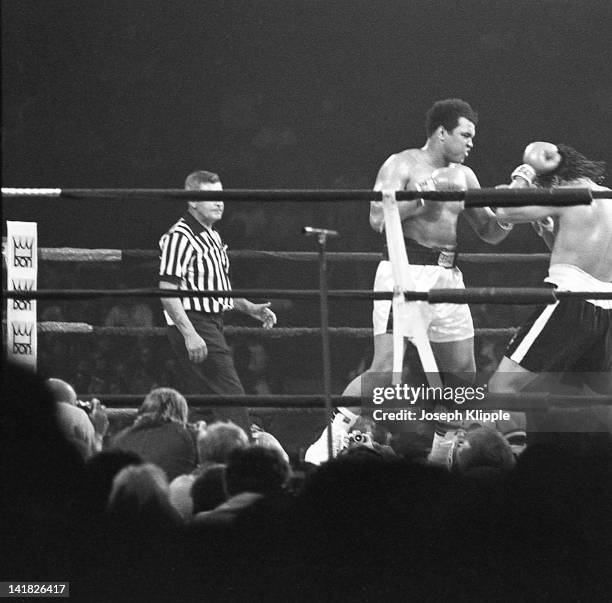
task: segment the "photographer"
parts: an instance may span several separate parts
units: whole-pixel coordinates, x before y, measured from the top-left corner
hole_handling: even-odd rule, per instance
[[[388,443],[390,439],[390,433],[386,428],[365,417],[361,416],[346,437],[346,448],[339,454],[349,454],[358,451],[371,451],[385,459],[396,457],[395,451]]]
[[[57,404],[56,418],[60,429],[77,448],[85,460],[102,450],[103,439],[109,426],[109,422],[105,407],[96,399],[89,403],[84,403],[78,400],[74,388],[68,383],[60,379],[50,378],[46,381],[47,388],[51,393]]]

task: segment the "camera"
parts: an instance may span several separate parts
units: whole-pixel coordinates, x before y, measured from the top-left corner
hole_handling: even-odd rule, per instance
[[[350,447],[363,446],[373,447],[373,442],[371,434],[362,432],[358,430],[356,430],[348,434],[348,443]]]

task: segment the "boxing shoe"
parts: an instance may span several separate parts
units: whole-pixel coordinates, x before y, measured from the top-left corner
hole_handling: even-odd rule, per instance
[[[334,458],[340,452],[349,446],[349,431],[359,417],[345,409],[338,411],[334,417],[331,424],[332,444],[332,451]],[[328,450],[328,439],[327,432],[328,428],[325,428],[319,438],[308,448],[304,457],[305,462],[315,465],[320,465],[329,459]]]

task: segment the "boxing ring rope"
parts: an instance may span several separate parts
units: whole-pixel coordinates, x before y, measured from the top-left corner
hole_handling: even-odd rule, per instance
[[[72,189],[50,188],[8,188],[2,187],[2,196],[7,198],[16,197],[33,197],[90,200],[131,200],[138,199],[149,200],[154,199],[168,201],[240,201],[281,202],[294,201],[311,202],[346,201],[383,201],[383,191],[362,190],[296,189],[227,189],[219,191],[172,189]],[[594,191],[587,188],[577,187],[573,188],[547,189],[511,188],[500,189],[490,188],[459,190],[430,191],[404,190],[393,193],[397,201],[422,199],[434,201],[464,201],[466,207],[483,207],[541,205],[570,206],[575,205],[589,205],[594,198],[610,198],[610,191]]]
[[[159,252],[154,250],[89,249],[69,248],[39,248],[38,253],[39,260],[59,262],[119,262],[129,259],[159,259]],[[523,254],[519,253],[459,253],[457,255],[457,262],[484,264],[500,262],[529,263],[542,262],[550,260],[550,254],[546,253]],[[229,259],[274,259],[290,261],[304,261],[308,262],[318,260],[318,253],[312,252],[285,251],[243,250],[228,250]],[[360,261],[379,262],[382,254],[375,252],[327,252],[326,254],[328,261],[337,262]]]
[[[203,291],[187,292],[161,289],[111,290],[79,290],[3,291],[4,297],[19,299],[82,299],[100,296],[105,297],[132,297],[134,291],[139,293],[139,297],[153,297],[216,296],[222,293],[230,297],[261,296],[272,293],[274,297],[294,298],[295,293],[308,294],[306,298],[314,298],[320,295],[321,291],[261,290],[236,290],[229,292]],[[478,408],[503,408],[509,410],[546,410],[552,406],[570,407],[579,404],[586,405],[612,404],[612,396],[574,396],[544,393],[515,393],[511,394],[487,394],[484,401],[479,402]],[[316,395],[244,396],[207,396],[187,396],[198,407],[205,408],[219,402],[238,406],[290,408],[319,408],[325,396]],[[433,293],[434,299],[439,292],[444,292],[444,302],[453,301],[463,303],[466,298],[475,303],[488,303],[503,300],[513,304],[512,296],[525,291],[517,288],[476,288],[462,290],[446,289],[423,292],[406,292],[418,294],[419,299],[425,299]],[[545,289],[528,290],[529,295],[523,296],[521,303],[554,303],[556,297],[580,297],[604,299],[612,299],[612,292],[568,292]],[[160,335],[165,333],[165,328],[94,327],[83,323],[58,323],[78,326],[76,332],[134,335],[146,333]],[[328,291],[329,297],[372,299],[386,299],[392,296],[393,292],[351,291]],[[115,396],[103,394],[91,394],[112,407],[123,404],[138,406],[142,401],[142,396]],[[227,327],[227,334],[262,333],[273,336],[273,330],[244,327]],[[362,401],[360,397],[330,396],[330,402],[360,405]],[[338,333],[371,334],[371,329],[327,328],[328,332]],[[493,334],[497,335],[514,333],[516,329],[480,329],[480,335]],[[321,328],[283,329],[287,332],[299,330],[301,334],[321,333]],[[474,295],[474,291],[481,295],[484,291],[484,298]],[[57,329],[45,332],[61,332]]]
[[[90,334],[139,337],[144,336],[166,336],[166,327],[150,327],[98,326],[80,322],[45,321],[37,323],[38,333],[61,334]],[[224,326],[224,333],[230,336],[248,335],[254,335],[272,339],[277,338],[321,335],[321,327],[276,327],[272,329],[266,329],[262,327],[255,327],[233,326]],[[329,335],[340,335],[355,338],[372,338],[373,328],[339,327],[328,327]],[[509,327],[505,328],[476,328],[475,337],[505,337],[513,335],[517,332],[518,327]]]
[[[43,189],[2,188],[2,197],[35,197],[89,200],[114,199],[123,201],[137,199],[175,201],[217,200],[230,201],[292,201],[315,202],[338,201],[382,201],[387,214],[389,198],[393,202],[420,199],[435,201],[464,201],[464,207],[515,207],[533,205],[573,206],[590,204],[594,198],[610,198],[610,191],[595,191],[585,188],[545,189],[478,189],[435,191],[416,191],[328,190],[249,190],[227,189],[223,191],[207,191],[142,189]],[[325,240],[319,240],[320,291],[304,290],[300,291],[248,289],[221,292],[217,291],[195,292],[143,289],[117,291],[99,290],[87,290],[3,291],[4,297],[20,299],[81,299],[95,297],[173,297],[202,296],[294,298],[309,299],[317,297],[321,300],[321,330],[323,345],[325,391],[323,398],[329,419],[332,414],[332,398],[329,385],[329,328],[327,324],[327,302],[329,298],[392,299],[397,303],[398,295],[406,301],[427,301],[431,303],[494,303],[551,304],[565,297],[579,297],[587,299],[611,299],[611,293],[554,291],[550,289],[480,288],[460,290],[441,289],[424,292],[402,290],[398,292],[328,291],[325,275]],[[511,394],[507,399],[489,394],[486,400],[499,408],[511,400],[535,400],[531,394]],[[271,402],[267,397],[232,396],[224,402],[243,406],[249,401],[259,406]],[[287,403],[313,403],[322,401],[291,396]],[[597,396],[594,403],[612,404],[612,396]],[[586,402],[583,396],[571,396],[567,405]],[[215,397],[206,396],[199,400],[193,397],[193,402],[212,404]],[[539,397],[541,405],[552,400],[550,393]],[[328,429],[328,453],[332,457],[331,432]],[[112,404],[112,397],[102,396],[103,401]],[[343,405],[349,402],[349,398],[340,396]],[[562,396],[554,395],[555,403],[562,401]],[[281,400],[274,396],[276,407]],[[127,398],[121,397],[123,405]]]
[[[593,395],[586,398],[580,395],[558,394],[543,392],[532,392],[528,393],[487,393],[484,399],[476,405],[466,402],[456,408],[461,410],[478,409],[488,409],[497,410],[501,408],[513,411],[530,411],[545,412],[553,407],[574,407],[582,405],[612,405],[612,395]],[[221,403],[230,407],[273,408],[298,409],[312,409],[325,408],[325,396],[320,394],[278,394],[274,395],[184,395],[192,409],[213,407]],[[86,394],[87,398],[96,398],[110,408],[139,408],[145,395],[111,394]],[[331,402],[344,406],[360,406],[364,400],[358,396],[331,395]],[[436,402],[433,397],[427,401]]]
[[[66,247],[62,248],[38,248],[38,260],[57,262],[81,262],[86,263],[109,262],[119,262],[129,259],[158,259],[159,254],[156,250],[134,249],[90,249]],[[62,334],[67,333],[124,336],[166,336],[166,327],[107,327],[74,322],[47,321],[38,323],[38,333],[51,333]],[[501,262],[526,263],[547,262],[551,255],[547,253],[458,253],[457,262],[484,264]],[[259,337],[276,338],[319,335],[321,331],[320,327],[294,327],[267,329],[260,327],[246,327],[226,326],[224,330],[228,336],[245,335],[255,335]],[[231,259],[275,259],[287,261],[309,262],[320,259],[317,252],[245,250],[228,250]],[[376,252],[327,252],[326,257],[330,262],[347,262],[358,261],[379,262],[381,255]],[[372,336],[372,328],[336,327],[329,327],[329,335],[339,335],[356,338],[367,338]],[[518,327],[505,328],[475,328],[475,337],[509,337],[517,333]]]
[[[7,298],[30,300],[47,300],[51,299],[76,300],[99,298],[120,298],[124,297],[147,298],[224,297],[240,298],[247,297],[286,299],[317,299],[322,295],[320,290],[255,289],[213,290],[175,290],[151,288],[116,290],[94,289],[3,290],[3,296]],[[404,291],[403,295],[406,301],[425,301],[429,303],[484,304],[492,303],[517,305],[554,304],[560,299],[568,298],[589,299],[612,299],[612,291],[567,291],[548,288],[476,287],[463,289],[431,289],[427,291]],[[331,299],[356,299],[379,300],[392,299],[395,293],[387,291],[342,290],[326,290],[325,295]]]

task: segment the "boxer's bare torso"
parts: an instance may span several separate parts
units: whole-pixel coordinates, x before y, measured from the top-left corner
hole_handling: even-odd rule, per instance
[[[551,253],[551,264],[569,264],[577,267],[603,282],[612,282],[612,198],[610,199],[594,199],[590,205],[584,205],[560,208],[555,220],[554,243]],[[600,186],[591,185],[592,190],[610,190]]]

